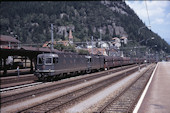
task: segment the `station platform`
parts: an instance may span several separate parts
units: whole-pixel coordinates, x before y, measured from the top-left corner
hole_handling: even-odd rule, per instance
[[[133,112],[134,113],[170,113],[170,62],[159,62],[156,67],[146,87],[137,104]]]
[[[3,75],[3,70],[0,70],[0,78],[13,76],[17,76],[17,69],[13,69],[11,70],[7,70],[7,74]],[[20,69],[20,75],[30,74],[34,72],[29,71],[32,69],[28,68],[22,68],[24,69]],[[34,70],[34,69],[33,68],[33,70]]]

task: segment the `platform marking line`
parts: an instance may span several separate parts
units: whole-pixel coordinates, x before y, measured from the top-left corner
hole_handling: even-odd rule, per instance
[[[158,62],[157,65],[152,74],[150,79],[149,80],[149,81],[146,86],[137,104],[134,110],[133,109],[133,113],[137,113],[143,101],[147,91],[150,85],[154,75],[155,75],[155,73],[159,64]]]

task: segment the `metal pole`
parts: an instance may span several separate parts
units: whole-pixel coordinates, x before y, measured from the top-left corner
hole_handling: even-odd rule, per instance
[[[140,62],[139,58],[140,48],[138,48],[138,55],[137,53],[138,59],[138,70],[140,73]]]
[[[51,24],[51,50],[53,50],[53,41],[54,43],[53,36],[53,24]]]
[[[93,53],[93,35],[91,38],[92,50],[92,55]]]
[[[150,26],[142,26],[144,27],[140,27],[138,30],[138,34],[140,34],[140,30],[147,27],[152,27]]]
[[[139,54],[138,52],[137,58],[138,56],[138,71],[140,71],[140,63],[139,58]],[[152,27],[150,26],[143,26],[144,27],[140,27],[138,30],[138,34],[140,34],[140,30],[147,27]],[[141,43],[143,41],[142,39]],[[139,43],[140,45],[140,40]],[[140,53],[140,50],[138,50],[139,51]]]
[[[19,78],[20,73],[19,70],[20,72],[19,67],[20,66],[17,66],[17,75]]]
[[[150,48],[149,50],[149,65],[150,63]]]

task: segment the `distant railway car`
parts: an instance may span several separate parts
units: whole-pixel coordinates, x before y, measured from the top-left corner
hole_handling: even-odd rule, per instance
[[[121,64],[125,65],[130,64],[130,58],[126,57],[124,57],[122,61],[124,62]]]
[[[104,68],[107,69],[111,69],[109,68],[113,67],[114,63],[113,62],[113,57],[109,56],[105,56],[104,59]]]
[[[123,65],[121,64],[123,59],[120,57],[113,57],[113,61],[114,65],[113,66],[115,67]]]
[[[148,63],[155,63],[156,61],[156,59],[154,58],[150,58],[148,61]]]
[[[167,56],[166,57],[166,61],[170,61],[170,55],[169,55]]]

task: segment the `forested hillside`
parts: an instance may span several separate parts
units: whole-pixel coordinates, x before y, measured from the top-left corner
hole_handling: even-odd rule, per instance
[[[124,2],[102,1],[71,1],[67,2],[63,1],[45,2],[41,1],[37,2],[30,1],[32,2],[1,2],[0,6],[1,6],[0,10],[1,14],[0,16],[1,28],[1,34],[6,35],[11,35],[15,36],[23,43],[44,43],[50,40],[50,24],[53,23],[54,25],[54,36],[55,40],[63,39],[64,40],[68,38],[68,34],[70,29],[72,29],[75,42],[76,41],[81,41],[90,40],[91,35],[96,39],[98,39],[100,35],[100,29],[102,36],[102,40],[110,40],[114,37],[121,37],[123,36],[128,37],[128,40],[134,40],[134,42],[138,42],[144,39],[147,39],[155,36],[155,40],[148,41],[148,46],[152,46],[157,45],[156,49],[159,50],[166,48],[165,51],[170,53],[170,46],[158,35],[153,32],[147,28],[142,29],[139,35],[138,30],[139,28],[145,26],[145,25],[138,17],[133,10],[128,7]],[[145,46],[145,41],[141,44]]]

